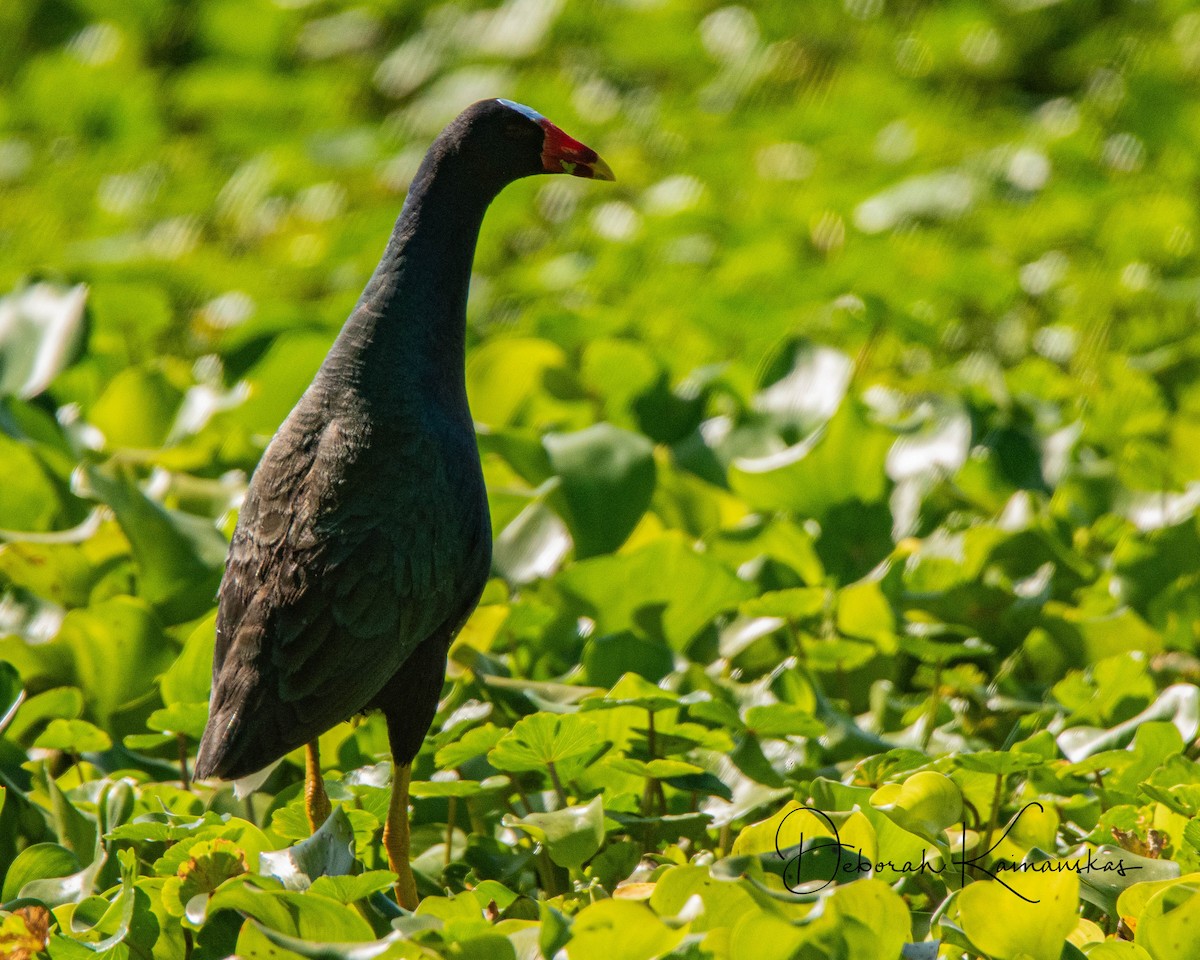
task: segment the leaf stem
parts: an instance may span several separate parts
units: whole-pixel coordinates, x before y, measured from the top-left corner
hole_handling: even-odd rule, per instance
[[[190,790],[190,781],[187,758],[187,739],[185,735],[177,732],[176,737],[181,778],[181,786],[184,791]]]
[[[560,803],[563,808],[569,806],[567,796],[558,774],[554,761],[548,761],[547,764],[548,771]]]
[[[989,821],[981,850],[988,851],[991,847],[991,841],[999,821],[999,816],[1001,799],[1005,777],[1003,773],[997,773]]]
[[[444,867],[449,867],[452,859],[451,852],[454,827],[457,810],[457,798],[453,796],[448,798],[448,807],[445,843]]]

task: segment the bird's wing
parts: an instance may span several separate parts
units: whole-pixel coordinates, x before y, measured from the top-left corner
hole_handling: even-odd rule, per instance
[[[220,591],[212,705],[197,769],[231,777],[255,770],[365,707],[422,641],[435,634],[455,629],[472,607],[486,579],[490,557],[486,503],[479,485],[472,437],[470,450],[420,430],[388,433],[386,444],[354,431],[365,419],[306,417],[299,407],[265,453],[243,506]]]

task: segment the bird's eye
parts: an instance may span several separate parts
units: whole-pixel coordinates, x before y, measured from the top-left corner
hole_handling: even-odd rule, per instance
[[[517,121],[506,123],[504,132],[507,139],[516,140],[528,139],[534,130],[529,124]]]

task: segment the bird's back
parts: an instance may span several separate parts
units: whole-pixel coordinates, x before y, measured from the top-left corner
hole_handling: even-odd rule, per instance
[[[366,707],[424,640],[444,640],[459,628],[479,597],[490,567],[490,521],[471,422],[419,403],[375,407],[353,390],[331,388],[330,379],[319,375],[272,441],[252,479],[236,527],[220,591],[210,717],[197,760],[197,775],[233,778],[250,774]]]

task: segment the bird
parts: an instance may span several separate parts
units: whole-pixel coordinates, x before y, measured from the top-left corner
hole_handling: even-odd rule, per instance
[[[491,570],[491,529],[488,502],[465,382],[466,303],[476,243],[488,204],[510,183],[535,174],[563,174],[599,180],[616,179],[603,159],[533,109],[507,99],[484,99],[469,106],[440,132],[421,162],[379,263],[312,381],[267,446],[250,481],[237,520],[218,593],[210,711],[194,767],[197,779],[239,779],[256,773],[295,749],[305,746],[305,808],[314,832],[332,810],[321,776],[317,739],[325,730],[364,711],[383,711],[395,772],[383,840],[400,907],[414,909],[419,898],[409,860],[408,792],[412,765],[438,708],[450,644],[477,604]]]

